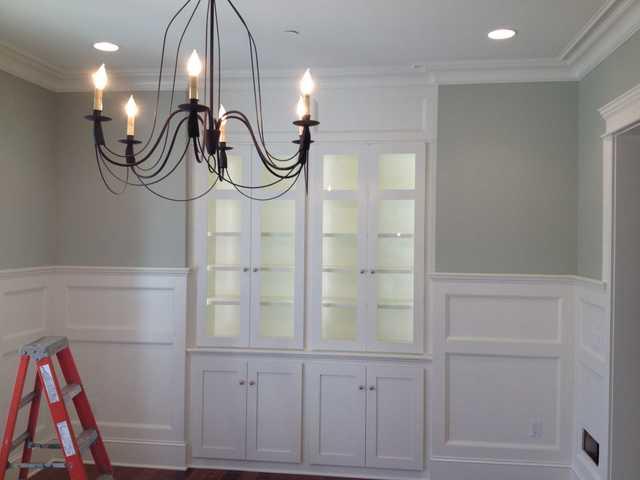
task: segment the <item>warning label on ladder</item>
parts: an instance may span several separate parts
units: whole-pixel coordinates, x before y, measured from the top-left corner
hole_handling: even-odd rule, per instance
[[[59,398],[50,367],[50,365],[46,364],[39,367],[40,368],[41,377],[43,381],[47,394],[50,403],[55,403],[59,401]]]
[[[62,444],[65,455],[66,457],[75,455],[75,450],[70,432],[69,427],[66,421],[64,421],[56,424]]]

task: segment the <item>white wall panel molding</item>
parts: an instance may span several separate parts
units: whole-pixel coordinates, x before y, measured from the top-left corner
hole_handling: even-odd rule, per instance
[[[573,294],[575,278],[556,276],[431,274],[431,312],[433,351],[433,454],[438,457],[550,464],[569,462],[571,457],[571,437],[573,389],[572,351],[574,324]]]

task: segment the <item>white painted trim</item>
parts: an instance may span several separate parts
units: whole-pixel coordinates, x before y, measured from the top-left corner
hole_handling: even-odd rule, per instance
[[[114,267],[92,266],[58,266],[53,267],[54,273],[75,274],[99,274],[122,275],[159,275],[168,276],[185,277],[190,273],[191,268],[167,268],[145,267]]]
[[[575,275],[555,275],[533,274],[493,274],[471,273],[457,273],[435,272],[428,275],[429,279],[435,282],[466,282],[489,283],[525,283],[544,284],[555,283],[567,285],[587,285],[599,289],[607,289],[607,284],[603,281]]]

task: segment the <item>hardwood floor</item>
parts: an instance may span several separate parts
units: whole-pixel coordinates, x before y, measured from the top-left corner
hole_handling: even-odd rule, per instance
[[[294,475],[288,475],[272,473],[242,472],[230,471],[212,470],[190,469],[185,472],[179,472],[166,470],[133,468],[123,467],[115,467],[114,479],[117,480],[341,480],[334,477]],[[65,470],[48,470],[39,473],[32,478],[36,480],[67,480],[68,476]],[[96,478],[97,476],[93,467],[89,466],[90,479]]]

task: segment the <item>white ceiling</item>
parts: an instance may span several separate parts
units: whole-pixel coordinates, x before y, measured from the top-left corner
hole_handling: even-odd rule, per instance
[[[262,0],[234,0],[252,29],[260,50],[261,66],[269,69],[312,67],[383,67],[440,62],[479,60],[503,61],[559,58],[590,21],[609,0]],[[0,9],[0,41],[67,71],[85,71],[104,61],[109,67],[123,70],[152,68],[158,65],[163,27],[184,0],[27,0],[13,1],[3,0]],[[235,18],[222,0],[220,10],[224,52],[223,67],[241,70],[248,68],[247,43]],[[206,5],[202,5],[195,32],[185,38],[181,65],[192,48],[204,49],[203,27]],[[498,43],[485,36],[489,30],[501,26],[514,27],[520,34],[513,40]],[[122,48],[118,53],[106,54],[95,51],[91,44],[103,40],[115,42]],[[298,37],[284,33],[284,29],[296,29],[302,33]],[[173,33],[171,45],[175,48],[177,34]]]

